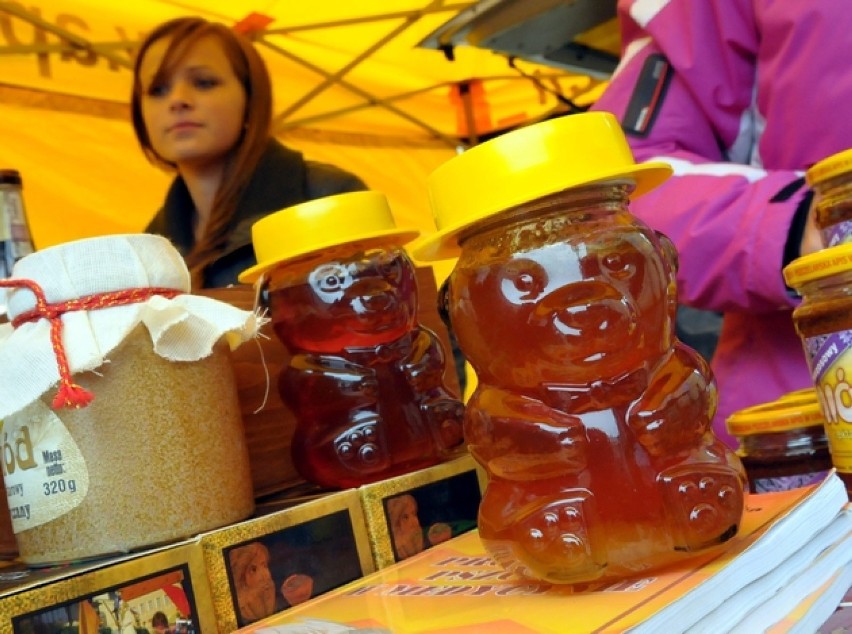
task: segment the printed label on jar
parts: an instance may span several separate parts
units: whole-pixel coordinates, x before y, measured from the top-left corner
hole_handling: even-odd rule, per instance
[[[89,479],[85,461],[77,445],[58,416],[40,401],[36,401],[21,411],[0,422],[3,454],[2,469],[13,527],[16,534],[51,521],[71,511],[82,502],[88,491]]]
[[[805,473],[796,475],[761,478],[754,479],[754,489],[753,493],[764,493],[782,491],[803,487],[818,483],[824,480],[828,472],[822,470],[821,472]]]
[[[805,338],[805,350],[822,412],[826,421],[825,428],[834,467],[840,472],[852,473],[852,329],[835,333]]]
[[[826,227],[821,230],[821,236],[822,242],[825,247],[832,247],[847,243],[852,241],[852,220],[845,220],[836,224]]]

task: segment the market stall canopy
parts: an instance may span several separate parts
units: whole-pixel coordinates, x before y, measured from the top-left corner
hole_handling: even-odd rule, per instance
[[[591,23],[579,21],[579,32],[565,8],[582,2],[539,0],[456,2],[449,0],[269,1],[256,4],[235,0],[140,0],[118,3],[108,0],[0,2],[0,166],[20,169],[25,181],[25,195],[38,247],[89,235],[141,230],[157,208],[169,177],[145,163],[130,129],[128,109],[133,54],[141,38],[161,21],[191,13],[228,24],[252,37],[271,70],[275,92],[275,134],[310,158],[333,162],[360,175],[372,187],[388,194],[395,212],[428,231],[431,223],[423,189],[425,175],[456,152],[500,131],[581,108],[593,102],[605,83],[606,72],[546,59],[545,52],[527,49],[529,61],[511,51],[496,52],[480,46],[486,40],[460,41],[478,30],[457,28],[461,22],[511,9],[518,25],[530,18],[527,39],[550,21],[542,15],[568,16],[568,30],[562,35],[596,51],[616,55],[618,46],[614,18],[599,14]],[[450,25],[456,39],[443,36]]]

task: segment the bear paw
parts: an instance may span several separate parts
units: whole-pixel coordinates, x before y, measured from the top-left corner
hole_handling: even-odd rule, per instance
[[[422,407],[425,417],[440,452],[450,452],[461,446],[463,442],[463,426],[464,406],[460,401],[453,399],[442,399],[425,403]]]
[[[341,463],[352,469],[359,470],[374,470],[379,467],[384,467],[389,460],[379,441],[377,429],[379,424],[379,420],[371,419],[371,420],[356,424],[337,436],[334,441],[334,448],[335,454]]]
[[[591,492],[585,491],[575,491],[542,505],[518,521],[513,528],[513,539],[525,553],[524,562],[538,578],[556,581],[569,581],[577,577],[593,576],[594,572],[605,566],[606,560],[604,553],[595,548],[588,525],[595,525],[594,508]]]
[[[743,503],[743,484],[735,470],[719,465],[702,465],[699,470],[694,464],[665,470],[657,479],[662,484],[676,549],[689,551],[702,549],[714,544],[726,541],[735,535],[742,517]]]

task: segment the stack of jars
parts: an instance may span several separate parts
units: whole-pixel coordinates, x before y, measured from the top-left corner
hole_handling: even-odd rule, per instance
[[[822,160],[807,170],[806,179],[814,192],[814,220],[820,231],[823,249],[796,259],[783,270],[785,282],[802,296],[802,302],[793,313],[794,324],[802,342],[823,416],[833,464],[846,484],[847,492],[852,492],[852,371],[852,249],[852,150],[845,150]]]

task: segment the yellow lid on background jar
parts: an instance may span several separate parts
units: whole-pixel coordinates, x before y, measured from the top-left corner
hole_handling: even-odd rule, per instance
[[[517,129],[485,142],[450,159],[430,174],[427,183],[431,206],[438,231],[424,239],[412,249],[415,257],[424,261],[446,259],[458,255],[457,237],[463,230],[493,214],[539,198],[571,188],[606,181],[622,181],[632,185],[631,197],[635,197],[657,186],[670,176],[672,168],[664,162],[636,163],[619,122],[612,114],[603,111],[564,116]]]
[[[796,401],[805,402],[816,401],[817,399],[816,391],[811,387],[806,387],[799,390],[794,390],[785,394],[783,394],[776,399],[776,402]]]
[[[811,187],[852,170],[852,149],[848,149],[830,156],[818,162],[806,171],[805,175],[807,184]]]
[[[809,387],[787,393],[779,397],[776,402],[816,402],[818,401],[815,389],[813,387]]]
[[[783,270],[783,274],[786,284],[792,288],[796,288],[805,283],[839,273],[852,271],[852,242],[832,247],[823,249],[796,259],[789,263]]]
[[[823,425],[825,420],[815,395],[812,401],[799,402],[793,399],[786,401],[782,399],[743,409],[733,413],[726,420],[727,429],[732,435],[740,436],[787,431],[793,429]]]

